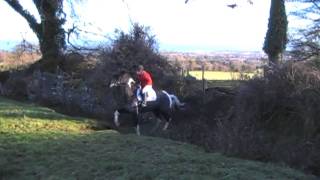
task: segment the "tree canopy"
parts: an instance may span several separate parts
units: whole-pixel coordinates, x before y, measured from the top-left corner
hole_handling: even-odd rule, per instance
[[[286,48],[287,40],[287,28],[288,24],[286,12],[285,7],[285,1],[283,0],[271,0],[270,14],[269,18],[268,29],[265,39],[263,49],[268,56],[269,60],[269,62],[275,64],[279,64],[283,52]]]

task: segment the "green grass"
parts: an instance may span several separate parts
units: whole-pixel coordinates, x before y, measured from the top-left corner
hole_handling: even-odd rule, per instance
[[[96,125],[92,120],[80,118],[74,118],[58,114],[49,109],[20,103],[1,98],[0,100],[0,179],[27,179],[109,179],[113,180],[118,179],[181,179],[185,180],[192,179],[281,179],[312,179],[313,177],[305,175],[297,171],[281,166],[225,157],[219,154],[205,153],[202,149],[195,146],[173,141],[158,138],[146,137],[139,137],[135,135],[122,135],[111,130],[99,131],[93,131],[92,127]]]

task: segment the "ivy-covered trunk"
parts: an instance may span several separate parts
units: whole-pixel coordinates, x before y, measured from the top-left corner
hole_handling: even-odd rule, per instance
[[[62,0],[59,1],[61,2],[57,2],[58,0],[51,0],[47,1],[43,1],[38,9],[42,19],[40,32],[36,32],[37,36],[39,40],[40,49],[42,53],[43,57],[43,59],[55,59],[61,57],[62,54],[65,47],[65,32],[62,26],[65,22],[65,18],[62,9]]]

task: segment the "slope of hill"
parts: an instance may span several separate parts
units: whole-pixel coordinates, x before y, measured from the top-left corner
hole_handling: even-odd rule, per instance
[[[98,131],[92,130],[97,124],[92,120],[70,117],[55,113],[53,110],[12,101],[4,98],[0,98],[0,179],[283,179],[313,179],[313,176],[307,176],[297,171],[281,166],[225,157],[219,154],[206,153],[198,147],[178,142],[163,139],[147,137],[140,137],[133,135],[122,135],[112,130]]]

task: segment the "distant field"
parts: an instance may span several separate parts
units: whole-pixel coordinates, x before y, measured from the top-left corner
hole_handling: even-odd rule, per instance
[[[27,53],[25,52],[19,53],[1,52],[1,49],[0,51],[0,72],[3,71],[14,70],[24,68],[35,62],[41,58],[41,55],[36,53]]]
[[[214,71],[205,71],[204,76],[206,80],[241,80],[248,79],[252,78],[255,74],[256,73],[246,73],[232,72]],[[202,71],[190,71],[189,74],[197,79],[201,80],[202,78]]]

